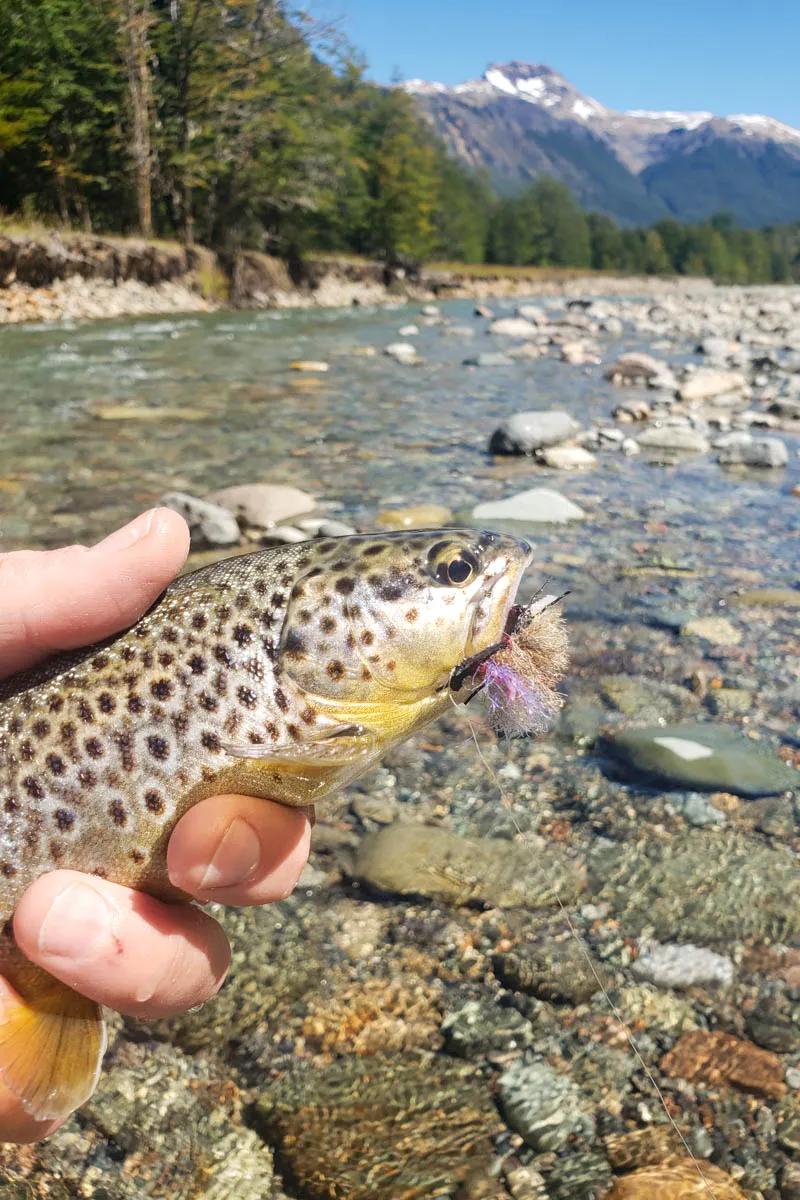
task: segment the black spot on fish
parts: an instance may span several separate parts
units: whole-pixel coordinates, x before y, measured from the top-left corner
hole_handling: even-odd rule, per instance
[[[33,760],[35,756],[35,752],[33,746],[30,741],[25,740],[20,743],[19,750],[19,755],[22,761],[29,762]]]
[[[240,702],[243,706],[249,709],[255,708],[257,701],[256,693],[250,688],[245,686],[240,686],[237,691],[237,695]]]
[[[98,759],[102,757],[104,753],[104,747],[100,739],[93,737],[87,739],[84,744],[85,752],[93,759]]]
[[[301,634],[294,630],[290,630],[285,639],[284,648],[285,652],[289,655],[293,655],[302,654],[305,649],[305,641]]]
[[[343,595],[351,595],[355,588],[355,580],[349,576],[343,576],[336,580],[335,587],[337,592]]]
[[[110,692],[102,692],[98,698],[98,706],[103,713],[108,714],[112,713],[116,708],[116,701]]]
[[[133,693],[128,697],[127,706],[130,712],[134,714],[141,714],[145,709],[145,703],[138,694]]]
[[[192,674],[197,675],[203,674],[207,669],[207,664],[205,659],[199,654],[195,654],[189,659],[188,664]]]
[[[217,662],[226,667],[231,668],[233,665],[233,660],[227,647],[224,644],[220,643],[214,647],[214,656]]]
[[[278,687],[275,689],[274,694],[275,701],[278,707],[282,712],[286,712],[289,707],[288,699],[282,689]]]
[[[216,711],[218,707],[218,699],[205,692],[199,696],[198,702],[203,709],[210,712]]]
[[[213,732],[206,731],[201,736],[201,742],[204,748],[213,752],[219,752],[221,748],[219,737]]]
[[[163,761],[167,759],[169,755],[169,745],[165,738],[158,735],[149,735],[147,739],[147,747],[152,757],[159,761]]]
[[[164,802],[160,794],[154,790],[150,790],[145,793],[145,804],[148,810],[155,814],[159,814],[163,812],[165,807]]]
[[[48,705],[49,711],[53,713],[57,713],[63,708],[64,702],[63,698],[59,696],[54,696],[50,698]]]
[[[329,676],[332,680],[337,681],[344,677],[345,671],[344,665],[338,660],[332,660],[326,664],[326,670]]]
[[[336,629],[337,625],[336,619],[329,615],[323,617],[320,623],[320,628],[326,633],[331,633]]]
[[[69,810],[64,808],[57,808],[54,812],[53,816],[56,824],[59,830],[64,831],[71,829],[75,821],[75,814]]]
[[[157,699],[163,701],[167,700],[173,693],[173,684],[168,679],[162,678],[152,682],[150,689],[152,695]]]
[[[78,702],[77,709],[78,715],[82,722],[89,724],[93,722],[95,718],[93,710],[90,705],[85,699],[81,698]]]
[[[50,723],[42,718],[35,720],[31,728],[34,735],[38,738],[44,738],[50,733]]]
[[[119,826],[125,825],[127,820],[127,815],[121,800],[115,799],[109,805],[108,811],[114,823]]]
[[[63,759],[59,754],[51,753],[46,756],[46,763],[52,774],[59,776],[63,774],[65,770],[65,764]]]
[[[206,615],[200,612],[195,612],[191,618],[191,624],[192,628],[198,631],[205,629],[207,622]]]
[[[174,655],[170,652],[161,652],[158,656],[159,665],[165,668],[169,667],[175,662]]]
[[[34,799],[39,800],[43,799],[45,794],[44,790],[36,778],[32,776],[26,776],[22,781],[22,785],[29,796]]]
[[[91,661],[92,668],[99,671],[105,669],[109,664],[109,657],[105,654],[97,654]]]
[[[239,646],[247,646],[252,640],[253,636],[253,632],[251,628],[243,623],[234,627],[233,634],[234,639]]]

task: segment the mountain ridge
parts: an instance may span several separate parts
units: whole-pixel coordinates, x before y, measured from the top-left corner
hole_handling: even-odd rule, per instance
[[[486,170],[500,193],[510,194],[545,172],[565,181],[584,206],[596,208],[627,225],[671,216],[684,220],[704,219],[723,207],[748,226],[800,219],[800,130],[762,113],[738,113],[721,116],[705,111],[657,110],[616,110],[585,94],[552,67],[516,61],[489,64],[482,76],[453,86],[417,79],[400,83],[455,156],[475,168]]]

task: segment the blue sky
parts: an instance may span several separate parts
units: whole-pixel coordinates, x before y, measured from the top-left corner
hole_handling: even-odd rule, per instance
[[[763,112],[800,127],[800,0],[658,0],[446,0],[310,0],[313,12],[339,18],[343,32],[367,57],[370,78],[387,83],[396,71],[406,78],[417,76],[451,83],[479,75],[488,62],[516,59],[549,64],[570,79],[576,87],[612,107],[705,109],[718,113]]]

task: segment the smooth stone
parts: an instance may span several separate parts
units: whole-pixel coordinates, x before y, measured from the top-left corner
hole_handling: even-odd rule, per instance
[[[687,824],[695,828],[701,828],[727,825],[727,815],[712,804],[708,796],[702,793],[692,791],[673,795],[670,801],[672,808],[683,817]]]
[[[547,315],[544,309],[536,305],[523,304],[516,307],[516,316],[534,324],[543,326],[548,324],[548,320]]]
[[[747,1200],[747,1195],[727,1172],[714,1165],[704,1161],[700,1167],[694,1158],[687,1157],[678,1159],[672,1158],[665,1162],[644,1166],[615,1180],[612,1189],[604,1195],[604,1200]]]
[[[681,788],[727,792],[746,797],[755,797],[777,794],[800,786],[800,775],[772,752],[731,727],[709,723],[687,723],[674,725],[629,728],[607,739],[607,748],[613,756],[638,774]]]
[[[321,537],[338,537],[351,536],[356,533],[356,528],[345,523],[335,520],[324,520],[319,525],[317,531],[317,535]]]
[[[158,422],[164,420],[207,420],[210,415],[208,411],[187,406],[172,406],[150,407],[139,405],[96,405],[91,410],[91,415],[105,421],[133,421]]]
[[[446,1052],[460,1058],[469,1059],[485,1059],[487,1055],[521,1050],[530,1047],[535,1039],[534,1030],[530,1022],[515,1008],[500,1006],[494,997],[475,1000],[469,1000],[459,1009],[446,1015],[441,1026]]]
[[[609,983],[608,975],[604,967],[592,957],[586,948],[571,939],[565,942],[553,942],[520,946],[518,950],[495,954],[492,959],[492,968],[495,975],[507,989],[527,994],[552,1003],[576,1005],[584,1003]]]
[[[637,436],[640,447],[648,449],[661,449],[684,452],[701,453],[707,452],[710,448],[709,440],[704,436],[691,428],[679,426],[664,426],[647,429]]]
[[[408,342],[397,342],[389,344],[384,350],[384,355],[389,356],[399,363],[406,365],[414,364],[420,361],[416,347],[412,344]]]
[[[463,361],[463,366],[492,367],[500,367],[513,365],[514,360],[507,355],[501,352],[482,352],[475,356],[468,358]]]
[[[753,701],[753,692],[743,688],[723,687],[710,690],[706,698],[706,705],[712,714],[723,717],[738,716],[748,713],[752,707]]]
[[[432,317],[438,317],[442,314],[440,308],[434,304],[426,304],[420,309],[421,315],[431,318]]]
[[[452,523],[453,515],[450,509],[442,505],[430,503],[395,509],[385,509],[378,513],[375,520],[376,524],[382,527],[392,529],[434,528],[445,527]]]
[[[538,342],[529,341],[525,341],[512,346],[508,351],[508,357],[514,361],[521,360],[526,360],[531,361],[542,358],[547,352],[546,347]]]
[[[599,680],[599,690],[604,701],[623,714],[638,721],[654,724],[660,721],[668,722],[678,720],[687,715],[687,710],[695,710],[699,707],[697,697],[688,689],[678,685],[652,679],[648,676],[617,674],[602,676]]]
[[[748,442],[729,445],[722,449],[718,456],[718,462],[723,465],[743,465],[756,468],[777,469],[785,467],[788,463],[788,451],[786,445],[781,439],[772,437],[754,438]]]
[[[496,519],[521,522],[550,523],[556,524],[585,519],[587,515],[581,508],[566,497],[553,490],[545,488],[533,488],[499,501],[491,501],[477,505],[472,511],[473,518],[477,520],[492,520]]]
[[[495,314],[491,308],[485,305],[479,304],[474,307],[473,312],[474,316],[486,319],[493,319]]]
[[[782,588],[757,588],[744,591],[730,597],[729,603],[747,607],[772,607],[800,608],[800,589]]]
[[[613,316],[609,316],[602,320],[600,324],[601,331],[611,337],[621,337],[624,331],[624,324],[621,319]]]
[[[568,413],[560,410],[536,410],[516,413],[506,419],[495,430],[490,439],[489,448],[490,453],[499,454],[532,454],[539,450],[565,441],[577,433],[580,427]]]
[[[172,509],[184,517],[189,527],[193,546],[221,547],[239,544],[241,535],[238,522],[234,514],[225,506],[184,493],[175,491],[162,494],[159,504]]]
[[[613,383],[622,384],[645,383],[665,370],[665,365],[647,353],[631,352],[620,356],[605,370],[605,377]]]
[[[591,468],[597,464],[596,456],[581,446],[564,444],[546,448],[541,453],[541,461],[548,467],[561,470],[578,470]]]
[[[406,338],[418,335],[419,333],[419,329],[417,325],[413,324],[407,324],[399,329],[398,333],[401,338]]]
[[[356,852],[352,873],[354,878],[381,894],[423,896],[458,905],[473,903],[505,907],[543,908],[558,904],[556,892],[563,902],[573,901],[581,891],[582,879],[579,867],[560,852],[549,847],[533,852],[528,848],[514,846],[504,839],[480,839],[460,837],[444,829],[411,824],[398,823],[362,839]]]
[[[210,502],[223,506],[236,514],[243,524],[259,529],[268,529],[280,522],[311,512],[316,508],[316,501],[307,493],[291,485],[262,483],[236,485],[210,493],[206,498]]]
[[[689,943],[684,944],[651,942],[643,944],[639,956],[632,965],[632,973],[638,978],[661,988],[680,990],[697,986],[729,987],[733,984],[734,966],[730,957]]]
[[[623,440],[620,447],[622,453],[627,457],[631,457],[639,454],[641,451],[639,444],[635,439],[628,437]]]
[[[289,525],[281,525],[272,528],[265,532],[264,539],[267,543],[288,544],[297,544],[308,540],[312,536],[307,532]]]
[[[519,1134],[527,1145],[538,1151],[554,1151],[564,1146],[574,1134],[590,1137],[594,1134],[594,1120],[587,1110],[587,1101],[572,1080],[545,1062],[525,1062],[521,1060],[512,1064],[498,1079],[498,1099],[502,1113],[509,1126]]]
[[[493,321],[489,327],[488,332],[495,335],[513,338],[528,338],[537,336],[539,331],[536,325],[530,321],[520,317],[506,317]]]
[[[327,373],[331,368],[327,362],[315,360],[295,360],[289,364],[291,370],[312,373]]]
[[[680,631],[682,636],[692,636],[699,637],[714,645],[738,645],[742,639],[742,633],[727,618],[718,616],[695,617],[684,624]]]
[[[703,366],[692,373],[679,387],[679,398],[686,403],[709,400],[731,393],[743,393],[747,388],[747,381],[744,375],[739,372],[720,370]]]

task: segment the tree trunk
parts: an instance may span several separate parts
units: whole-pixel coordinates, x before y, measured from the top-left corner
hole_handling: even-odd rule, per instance
[[[148,33],[150,21],[147,4],[139,0],[123,0],[122,9],[123,50],[128,78],[128,100],[131,124],[131,156],[134,172],[139,230],[143,236],[151,236],[153,231],[151,174],[152,168],[151,120],[152,108],[152,92]]]

